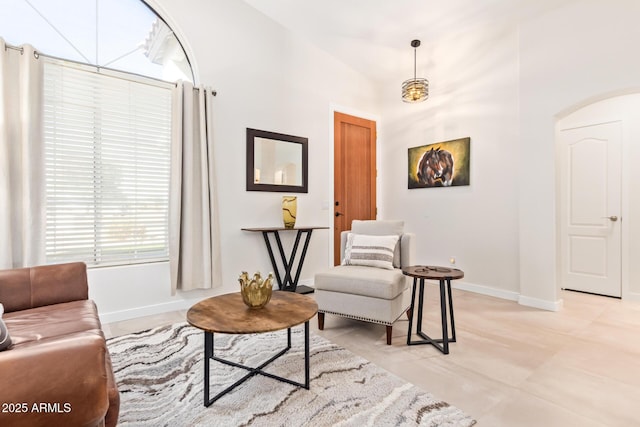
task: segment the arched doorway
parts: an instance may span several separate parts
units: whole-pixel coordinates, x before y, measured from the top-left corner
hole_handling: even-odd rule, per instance
[[[640,276],[640,269],[628,261],[640,255],[640,245],[635,243],[640,236],[638,230],[640,223],[640,197],[633,183],[640,183],[640,171],[634,166],[640,159],[640,94],[630,94],[601,100],[582,107],[562,117],[556,124],[557,170],[558,275],[560,288],[618,297],[636,299],[640,296],[640,286],[634,284]]]

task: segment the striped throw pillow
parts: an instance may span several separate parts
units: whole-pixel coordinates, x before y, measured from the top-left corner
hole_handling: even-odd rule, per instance
[[[6,350],[11,344],[11,340],[6,326],[3,320],[2,321],[2,316],[4,312],[4,308],[2,304],[0,304],[0,351]]]
[[[342,265],[354,265],[374,267],[393,270],[394,251],[399,237],[398,235],[379,236],[350,233],[347,236],[347,240],[345,248],[345,258]]]

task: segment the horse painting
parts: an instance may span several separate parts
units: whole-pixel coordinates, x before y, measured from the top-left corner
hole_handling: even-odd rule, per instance
[[[432,148],[424,153],[417,165],[417,177],[419,182],[431,187],[436,185],[437,182],[440,182],[442,186],[451,186],[452,184],[454,169],[454,159],[451,153],[447,150],[443,150],[439,147],[436,149]]]

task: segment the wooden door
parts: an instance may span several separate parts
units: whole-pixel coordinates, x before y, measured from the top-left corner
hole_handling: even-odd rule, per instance
[[[367,220],[376,218],[376,122],[336,112],[334,116],[334,258],[334,265],[340,264],[340,232],[351,229],[351,222],[355,219]]]
[[[560,173],[561,181],[561,231],[561,261],[563,288],[617,297],[621,297],[621,156],[622,130],[621,121],[561,130],[559,134],[562,152]]]

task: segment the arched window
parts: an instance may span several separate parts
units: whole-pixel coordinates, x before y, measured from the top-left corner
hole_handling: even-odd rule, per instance
[[[172,126],[172,91],[177,80],[193,81],[192,69],[182,46],[168,25],[141,0],[3,0],[0,22],[0,37],[13,46],[29,44],[35,47],[43,61],[43,122],[45,165],[46,221],[46,262],[84,261],[89,265],[117,265],[168,260],[168,213]]]
[[[139,0],[4,0],[0,17],[0,36],[11,45],[31,44],[39,51],[51,56],[156,78],[168,81],[184,80],[193,82],[194,78],[191,66],[182,45],[167,24],[147,4]]]

